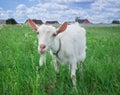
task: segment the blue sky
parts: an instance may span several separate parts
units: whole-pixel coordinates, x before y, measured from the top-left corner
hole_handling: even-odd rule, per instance
[[[109,23],[113,20],[120,20],[120,0],[0,0],[0,19],[2,19],[15,18],[19,23],[24,22],[25,22],[25,20],[29,18],[34,19],[40,19],[44,22],[48,20],[58,20],[59,22],[70,21],[74,21],[76,17],[80,17],[82,19],[87,19],[91,21],[93,23]]]

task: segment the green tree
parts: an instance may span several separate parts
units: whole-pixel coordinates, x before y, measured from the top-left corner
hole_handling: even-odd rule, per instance
[[[16,20],[13,18],[8,19],[6,20],[6,24],[17,24]]]
[[[113,19],[112,24],[120,24],[120,21],[118,20],[114,20]]]

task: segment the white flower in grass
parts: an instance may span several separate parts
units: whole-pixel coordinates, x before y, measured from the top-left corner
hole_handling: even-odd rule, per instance
[[[37,40],[35,40],[34,43],[35,46],[37,44]]]
[[[0,31],[3,27],[3,25],[0,25]]]
[[[24,37],[25,35],[25,38],[28,38],[28,33],[25,33]]]

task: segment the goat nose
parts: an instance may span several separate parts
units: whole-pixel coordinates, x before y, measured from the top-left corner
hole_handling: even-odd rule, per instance
[[[43,44],[41,44],[40,47],[40,49],[44,49],[46,46]]]

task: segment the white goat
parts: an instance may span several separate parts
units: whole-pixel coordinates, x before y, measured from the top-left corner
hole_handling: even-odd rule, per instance
[[[81,26],[77,23],[71,25],[67,25],[67,24],[65,21],[57,30],[55,27],[47,25],[41,25],[40,27],[35,24],[32,20],[28,20],[28,23],[32,29],[33,29],[37,32],[38,36],[38,50],[41,54],[40,61],[39,60],[40,67],[44,63],[46,59],[45,52],[49,49],[53,52],[53,56],[54,54],[56,60],[55,61],[55,69],[58,73],[59,71],[59,64],[62,63],[64,64],[65,63],[69,64],[71,73],[72,83],[73,81],[73,85],[76,89],[76,75],[77,63],[80,63],[81,67],[81,71],[82,69],[82,63],[80,62],[83,62],[86,56],[86,35],[85,37],[86,32],[84,28],[80,27]]]

